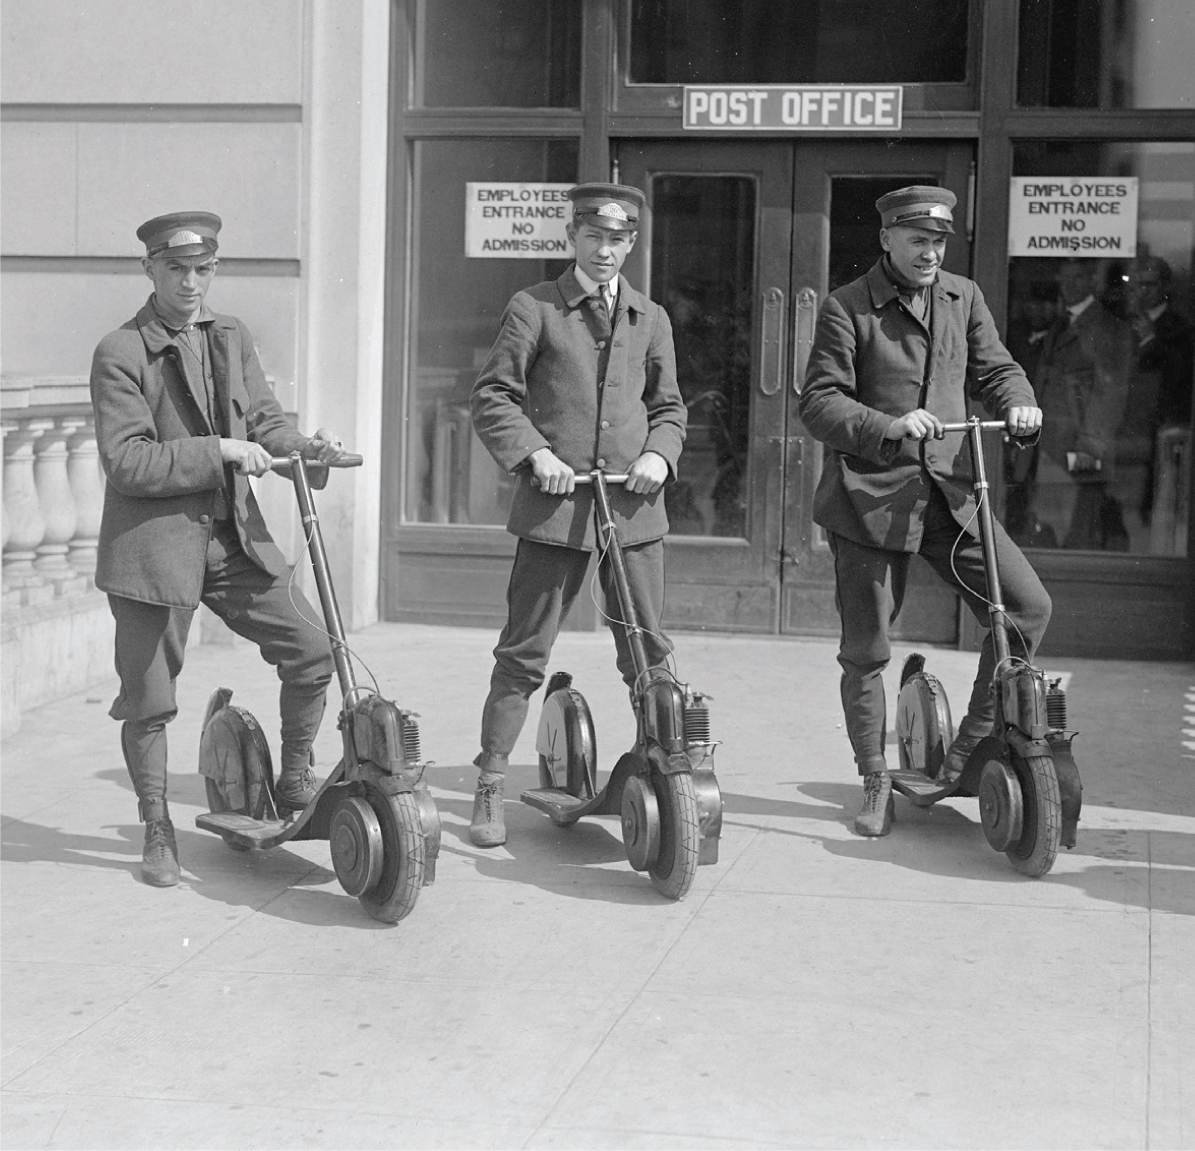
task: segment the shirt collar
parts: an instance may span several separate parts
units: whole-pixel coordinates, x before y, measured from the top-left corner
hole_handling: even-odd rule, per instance
[[[881,261],[885,274],[900,295],[908,297],[924,293],[928,288],[934,286],[937,282],[937,275],[935,272],[935,280],[929,285],[916,285],[910,284],[899,275],[891,261],[889,256],[886,252]]]
[[[574,264],[573,271],[578,284],[583,288],[588,295],[601,295],[600,289],[604,285],[600,285],[580,269],[578,265]],[[618,279],[617,275],[614,280],[605,285],[609,289],[612,301],[617,301],[618,295]]]
[[[156,303],[156,296],[151,295],[150,302],[155,316],[171,336],[176,336],[192,324],[202,324],[214,321],[215,316],[204,300],[201,306],[199,313],[189,324],[182,327],[174,327],[164,318]]]
[[[1081,316],[1094,301],[1094,296],[1090,295],[1075,305],[1066,307],[1069,313],[1072,321]]]

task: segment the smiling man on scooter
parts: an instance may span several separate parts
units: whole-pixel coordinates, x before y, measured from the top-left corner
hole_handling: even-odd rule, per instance
[[[664,309],[631,287],[619,271],[634,245],[645,198],[639,189],[620,185],[583,184],[569,191],[574,213],[567,229],[577,260],[562,276],[517,293],[507,306],[499,334],[474,386],[471,402],[474,429],[500,467],[518,476],[507,528],[519,541],[508,588],[508,619],[497,644],[489,694],[482,715],[478,782],[469,834],[478,847],[504,844],[503,786],[508,759],[527,716],[529,696],[541,685],[557,633],[580,590],[596,540],[592,488],[575,488],[575,476],[595,470],[628,474],[627,483],[609,491],[649,664],[664,665],[669,650],[660,625],[664,588],[663,538],[668,528],[661,488],[675,473],[685,434],[686,410],[678,387],[671,325]],[[630,687],[635,666],[623,628],[612,622],[619,670]],[[607,563],[598,568],[608,602],[617,603]]]
[[[107,593],[115,622],[115,661],[121,689],[108,714],[123,723],[120,741],[146,829],[141,874],[153,886],[173,886],[180,878],[176,838],[167,807],[167,725],[177,713],[175,690],[194,610],[204,602],[237,633],[256,643],[281,680],[281,766],[275,800],[283,811],[302,811],[316,794],[309,752],[323,714],[326,689],[334,671],[329,642],[322,629],[306,621],[320,618],[296,589],[287,589],[290,569],[271,538],[247,479],[270,471],[271,457],[297,450],[328,463],[344,454],[339,438],[324,428],[309,439],[290,425],[264,377],[250,333],[237,318],[210,312],[204,301],[216,270],[220,217],[208,212],[184,212],[150,219],[136,233],[147,249],[141,263],[155,290],[135,317],[101,341],[94,354],[90,382],[99,451],[107,481],[98,546],[96,586]]]
[[[804,425],[829,448],[814,504],[814,519],[827,530],[835,562],[836,594],[842,629],[839,657],[844,718],[865,792],[854,830],[865,837],[887,835],[893,815],[892,788],[885,757],[886,707],[882,675],[890,657],[889,629],[903,602],[910,555],[917,553],[960,594],[983,627],[988,627],[985,577],[968,458],[961,442],[942,440],[941,424],[965,420],[969,399],[980,401],[1022,444],[1035,440],[1043,419],[1025,373],[1004,348],[977,284],[941,269],[957,197],[944,187],[912,186],[888,193],[877,201],[884,255],[865,275],[831,293],[821,310],[798,409]],[[1031,659],[1050,619],[1050,598],[1023,554],[997,523],[996,541],[1012,654]],[[953,779],[994,722],[992,687],[995,658],[990,630],[985,637],[967,713],[947,754],[943,771]]]

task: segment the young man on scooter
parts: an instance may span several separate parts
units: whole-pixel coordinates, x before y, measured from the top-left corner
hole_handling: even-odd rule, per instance
[[[204,602],[237,633],[255,642],[281,679],[281,768],[275,796],[282,811],[301,811],[316,795],[309,753],[323,713],[326,688],[334,670],[328,640],[298,588],[288,588],[289,567],[271,538],[247,479],[269,472],[271,457],[297,450],[328,463],[344,454],[339,438],[324,428],[308,439],[289,424],[265,379],[249,332],[237,318],[211,312],[204,301],[216,270],[220,217],[206,212],[184,212],[153,218],[136,231],[146,250],[142,265],[155,290],[134,318],[102,339],[94,355],[90,381],[100,456],[107,479],[95,581],[108,596],[115,623],[115,662],[121,688],[109,714],[122,722],[121,745],[146,829],[141,874],[151,886],[172,886],[180,880],[176,839],[167,806],[167,725],[177,713],[175,690],[194,610]]]
[[[508,619],[494,650],[495,664],[481,722],[481,751],[474,761],[480,770],[470,832],[473,843],[486,848],[504,843],[503,786],[509,756],[526,719],[529,697],[541,685],[558,631],[581,589],[596,539],[591,488],[574,488],[575,476],[597,469],[628,475],[627,483],[609,491],[624,550],[630,586],[650,665],[664,664],[669,648],[661,630],[664,584],[663,537],[668,529],[661,487],[674,476],[685,433],[686,410],[677,384],[672,330],[665,310],[631,287],[619,271],[634,245],[645,198],[639,189],[620,185],[584,184],[569,192],[574,212],[567,229],[577,260],[562,276],[517,293],[508,304],[499,333],[472,391],[473,428],[499,465],[517,477],[507,529],[519,539],[508,588]],[[630,686],[634,681],[633,663],[623,628],[612,623],[619,671]],[[608,602],[616,602],[607,563],[598,568]]]
[[[890,192],[877,201],[883,257],[863,276],[830,294],[821,310],[798,409],[803,423],[828,449],[814,505],[814,519],[827,530],[835,562],[836,594],[842,629],[839,657],[844,718],[865,792],[854,830],[862,836],[882,836],[889,832],[894,807],[885,754],[886,708],[882,674],[890,658],[889,629],[903,602],[910,555],[919,553],[943,580],[957,589],[982,626],[988,627],[985,576],[967,453],[959,440],[941,440],[941,424],[965,420],[970,399],[980,401],[1022,444],[1034,441],[1043,420],[1025,373],[1004,348],[977,284],[941,269],[957,197],[944,187],[913,186]],[[1050,598],[1023,554],[997,523],[997,552],[1013,654],[1031,659],[1050,619]],[[990,631],[984,639],[969,706],[942,769],[948,778],[956,777],[994,722],[993,676],[995,659]]]

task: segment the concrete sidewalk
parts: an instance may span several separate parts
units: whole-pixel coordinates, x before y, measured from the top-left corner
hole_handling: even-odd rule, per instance
[[[193,826],[205,793],[194,768],[203,703],[219,683],[263,720],[276,750],[276,680],[251,647],[193,646],[180,686],[181,715],[171,729],[171,797],[185,879],[164,892],[138,882],[141,834],[109,707],[116,681],[25,716],[22,730],[3,746],[3,1141],[5,1148],[828,1147],[1193,1148],[1195,1130],[1195,667],[1057,659],[1049,669],[1069,674],[1070,718],[1086,792],[1078,845],[1041,881],[1022,878],[984,841],[973,799],[917,810],[901,798],[891,836],[866,842],[850,831],[859,791],[840,717],[834,645],[812,641],[676,635],[680,673],[711,696],[725,819],[719,864],[701,868],[686,900],[668,903],[626,863],[616,819],[588,820],[566,833],[516,799],[534,781],[536,700],[507,785],[508,845],[480,852],[467,840],[478,723],[495,635],[488,631],[380,624],[351,638],[385,694],[422,715],[423,747],[445,832],[438,877],[407,920],[391,928],[371,920],[336,882],[325,841],[242,855]],[[595,714],[602,770],[632,743],[633,725],[607,635],[566,633],[552,665],[573,671]],[[933,650],[928,662],[960,709],[974,668],[974,654]],[[339,737],[330,713],[317,747],[322,774],[339,758]],[[890,704],[904,648],[889,669]]]

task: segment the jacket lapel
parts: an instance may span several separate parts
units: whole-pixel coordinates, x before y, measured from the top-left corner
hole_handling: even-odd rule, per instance
[[[233,438],[239,438],[233,425],[237,415],[231,402],[229,332],[236,325],[217,315],[209,328],[209,348],[212,358],[212,371],[216,402],[225,422],[225,433]]]
[[[152,355],[165,355],[172,360],[177,371],[181,376],[205,425],[209,427],[207,417],[207,399],[202,379],[189,363],[182,349],[164,325],[153,306],[152,294],[135,318],[148,352]]]

